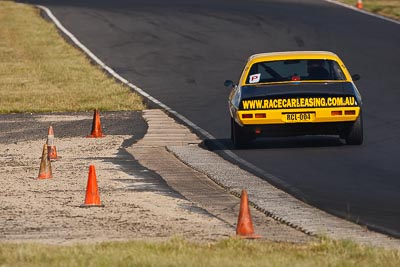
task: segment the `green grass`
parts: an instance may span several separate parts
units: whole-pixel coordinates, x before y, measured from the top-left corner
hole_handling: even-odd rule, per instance
[[[179,239],[175,239],[164,243],[135,242],[102,243],[94,245],[83,245],[57,246],[33,244],[0,244],[0,266],[7,266],[112,266],[294,266],[304,267],[323,266],[382,266],[389,267],[400,266],[400,252],[393,250],[374,249],[357,245],[353,243],[344,241],[338,242],[323,239],[315,243],[304,245],[299,245],[261,241],[250,241],[235,239],[227,239],[215,244],[201,244],[189,243]]]
[[[38,10],[30,6],[15,3],[11,1],[0,1],[0,113],[21,112],[49,112],[72,111],[85,111],[97,108],[104,110],[140,110],[144,108],[141,97],[134,93],[128,88],[116,82],[105,74],[100,68],[91,64],[89,60],[81,51],[69,44],[61,37],[54,25],[41,18]]]
[[[388,17],[393,19],[400,20],[400,1],[398,0],[364,0],[362,1],[363,5],[363,9],[380,15]],[[357,0],[339,0],[337,1],[342,2],[350,5],[355,6],[357,2]]]

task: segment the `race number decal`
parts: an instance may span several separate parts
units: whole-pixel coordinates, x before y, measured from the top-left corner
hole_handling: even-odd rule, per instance
[[[261,74],[259,73],[257,74],[251,75],[249,78],[249,83],[257,83],[261,80],[260,79]]]

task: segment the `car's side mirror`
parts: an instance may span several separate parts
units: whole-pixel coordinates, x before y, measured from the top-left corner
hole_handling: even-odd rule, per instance
[[[359,74],[355,74],[351,76],[354,82],[355,81],[360,80],[361,76]]]
[[[232,80],[225,80],[224,85],[226,87],[233,87],[233,83],[234,84]]]

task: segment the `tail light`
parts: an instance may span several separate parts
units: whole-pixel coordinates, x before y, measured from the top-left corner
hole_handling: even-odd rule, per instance
[[[345,113],[345,115],[355,115],[356,113],[356,111],[354,110],[346,110]]]
[[[266,114],[264,113],[256,113],[255,116],[255,118],[266,118]]]
[[[334,116],[341,116],[342,115],[342,111],[331,111],[331,115]]]
[[[244,119],[253,118],[253,114],[242,114],[242,118]]]

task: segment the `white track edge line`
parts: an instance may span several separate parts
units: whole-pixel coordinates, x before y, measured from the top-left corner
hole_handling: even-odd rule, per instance
[[[400,25],[400,21],[390,18],[376,14],[370,12],[363,9],[358,9],[357,7],[353,6],[340,2],[339,2],[336,0],[322,0],[326,2],[327,2],[344,7],[352,10],[356,12],[362,13],[366,15],[372,16],[376,18],[377,18],[390,22]],[[356,3],[356,0],[355,1]]]

